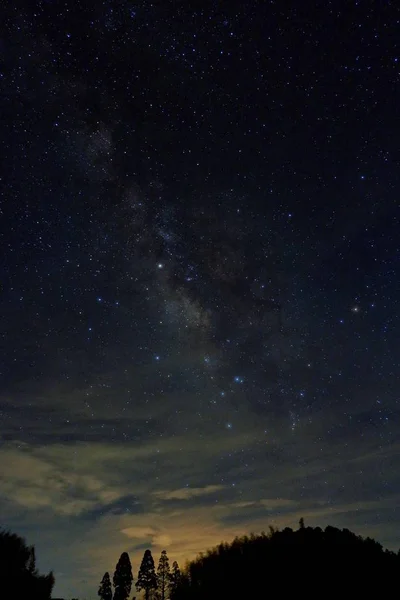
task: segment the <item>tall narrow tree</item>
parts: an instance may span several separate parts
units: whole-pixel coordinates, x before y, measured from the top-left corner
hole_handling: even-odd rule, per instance
[[[137,591],[144,590],[145,594],[145,600],[149,600],[150,596],[150,592],[157,589],[157,577],[156,575],[154,561],[150,550],[148,548],[144,554],[140,567],[136,584]]]
[[[160,600],[165,600],[168,596],[169,587],[170,583],[170,570],[169,561],[166,550],[162,550],[157,569],[157,584]]]
[[[114,600],[127,600],[130,594],[133,580],[131,563],[129,557],[128,553],[124,552],[121,556],[116,566],[113,578],[113,584],[115,589],[114,594]]]
[[[28,572],[33,575],[37,577],[36,558],[35,549],[32,545],[31,549],[31,553],[28,561],[27,568]]]
[[[110,577],[108,572],[106,572],[103,577],[99,587],[98,594],[101,599],[102,600],[112,600],[112,590]]]
[[[172,569],[170,575],[169,574],[170,590],[171,595],[172,597],[174,593],[177,589],[181,581],[181,573],[177,562],[175,560],[172,565]]]

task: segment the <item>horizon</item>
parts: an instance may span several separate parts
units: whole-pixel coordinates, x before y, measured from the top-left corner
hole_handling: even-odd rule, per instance
[[[209,550],[215,550],[221,544],[231,544],[235,539],[240,538],[249,537],[253,535],[259,536],[264,534],[267,528],[259,531],[243,532],[234,536],[230,539],[220,541],[201,550],[190,558],[186,557],[179,565],[181,572],[184,572],[187,564],[193,560],[199,558],[200,554],[204,554]],[[315,529],[319,528],[323,531],[327,527],[336,527],[331,524],[322,527],[307,523],[301,516],[296,527],[286,525],[281,527],[275,526],[269,526],[268,529],[272,528],[270,533],[265,534],[270,535],[272,529],[276,532],[283,531],[286,527],[295,532],[300,531],[303,526],[306,529]],[[121,551],[128,553],[132,567],[133,580],[131,593],[135,595],[135,584],[137,580],[137,573],[144,554],[144,544],[141,550],[135,549],[136,563],[132,558],[132,554],[126,550]],[[341,531],[346,530],[364,539],[371,538],[382,546],[383,550],[390,550],[396,554],[400,553],[400,548],[394,548],[390,549],[385,547],[380,540],[366,534],[361,534],[350,527],[337,528]],[[52,599],[57,600],[69,600],[75,598],[78,600],[94,600],[97,594],[92,594],[81,596],[73,595],[69,597],[65,596],[59,596],[52,594]],[[156,569],[162,550],[157,555],[150,549],[152,553]],[[170,567],[176,558],[167,553]],[[112,582],[115,569],[115,568],[106,570],[109,574]],[[37,546],[33,543],[29,544],[29,540],[24,540],[30,545]],[[142,592],[136,592],[141,598]],[[137,569],[135,568],[137,562]]]
[[[237,538],[250,537],[252,534],[257,536],[265,534],[265,529],[258,531],[244,532],[235,536],[228,540],[221,540],[217,543],[206,548],[204,548],[191,558],[186,557],[179,565],[181,572],[185,570],[186,566],[190,561],[198,558],[201,554],[205,554],[207,550],[215,550],[222,543],[226,543],[230,544]],[[137,580],[137,573],[144,554],[144,544],[140,551],[137,548],[135,552],[136,562],[132,559],[132,554],[126,550],[122,551],[128,553],[132,567],[133,580],[131,593],[135,594],[135,584]],[[330,524],[323,527],[317,525],[311,525],[305,522],[304,517],[300,517],[297,528],[286,525],[281,527],[271,526],[275,532],[282,531],[286,528],[296,531],[300,531],[303,526],[306,529],[315,529],[319,528],[323,530],[327,527],[334,527]],[[69,600],[72,598],[77,598],[77,600],[94,600],[97,595],[91,595],[77,596],[72,595],[71,597],[52,595],[53,600]],[[347,530],[356,535],[365,539],[369,537],[380,544],[384,551],[389,549],[379,540],[365,534],[363,535],[358,532],[353,530],[349,527],[337,528],[340,530]],[[156,569],[157,569],[158,561],[161,554],[161,549],[159,555],[152,553]],[[176,558],[167,553],[170,567]],[[115,568],[113,569],[107,569],[106,572],[108,572],[112,581]],[[392,549],[397,555],[400,551],[400,548],[394,548]],[[136,592],[141,597],[142,592]],[[137,569],[135,568],[137,562]],[[270,535],[271,532],[266,534]]]

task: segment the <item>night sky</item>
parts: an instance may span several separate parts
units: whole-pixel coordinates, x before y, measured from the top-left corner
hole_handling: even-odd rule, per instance
[[[162,549],[181,564],[208,547],[245,532],[267,530],[269,525],[296,527],[300,516],[310,525],[347,527],[397,550],[400,545],[400,419],[399,386],[400,361],[399,97],[400,69],[400,11],[395,1],[145,1],[64,2],[7,0],[0,9],[1,261],[0,523],[35,544],[40,570],[56,572],[55,596],[96,598],[102,573],[113,570],[122,551],[130,552],[135,578],[145,548],[151,548],[156,561]]]

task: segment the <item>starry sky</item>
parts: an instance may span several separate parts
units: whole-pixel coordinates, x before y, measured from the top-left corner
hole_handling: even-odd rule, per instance
[[[112,572],[122,551],[130,552],[135,577],[145,548],[150,547],[156,559],[163,548],[181,564],[208,547],[239,534],[275,526],[296,526],[300,516],[310,525],[347,527],[397,550],[400,545],[399,297],[400,292],[399,153],[400,11],[395,1],[151,1],[77,2],[13,0],[2,4],[0,46],[1,322],[0,455],[1,523],[36,545],[39,568],[56,572],[55,596],[95,598],[103,572]]]

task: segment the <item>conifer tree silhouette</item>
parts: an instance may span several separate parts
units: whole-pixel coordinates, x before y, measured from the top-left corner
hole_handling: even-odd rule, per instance
[[[179,586],[181,581],[181,574],[177,561],[174,561],[172,565],[172,569],[169,576],[170,588],[171,597],[175,593]]]
[[[157,569],[157,583],[159,595],[160,600],[164,600],[168,596],[168,592],[170,583],[170,569],[169,562],[166,550],[162,550]]]
[[[127,600],[130,594],[133,580],[131,563],[129,557],[128,553],[124,552],[121,556],[116,566],[113,578],[113,584],[115,589],[114,594],[114,600]]]
[[[98,594],[101,599],[102,600],[112,600],[112,590],[110,577],[108,572],[106,572],[103,577],[99,587]]]
[[[148,548],[144,554],[138,574],[138,578],[136,584],[137,591],[144,590],[145,594],[145,600],[149,600],[150,596],[150,592],[157,589],[157,577],[156,575],[154,561],[150,550]]]

